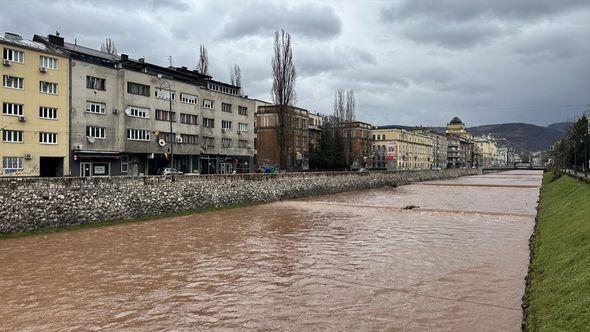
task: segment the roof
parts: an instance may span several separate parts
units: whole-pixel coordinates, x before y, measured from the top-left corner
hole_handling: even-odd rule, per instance
[[[449,124],[463,124],[463,123],[458,117],[454,117],[450,122]]]
[[[44,52],[55,53],[59,53],[54,49],[50,48],[42,43],[30,40],[24,39],[20,35],[8,32],[7,31],[4,35],[0,35],[0,42],[6,43],[31,49],[35,49]]]
[[[100,58],[104,60],[113,61],[119,61],[120,57],[119,56],[82,46],[75,44],[69,43],[64,41],[63,49],[67,51],[83,55],[87,55],[93,57]],[[48,37],[39,35],[34,35],[34,40],[38,40],[45,44],[49,44],[49,40]]]

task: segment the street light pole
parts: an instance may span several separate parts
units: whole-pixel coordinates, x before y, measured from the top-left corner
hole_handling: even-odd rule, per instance
[[[169,101],[169,115],[168,113],[170,128],[170,132],[167,138],[171,141],[167,143],[170,145],[169,146],[170,156],[170,167],[173,174],[175,172],[173,171],[174,165],[174,161],[173,146],[175,138],[173,131],[172,105],[172,96],[171,87],[169,82],[165,80],[162,80],[160,84],[160,92],[162,92],[163,87],[165,82],[166,83],[169,95],[168,97]]]

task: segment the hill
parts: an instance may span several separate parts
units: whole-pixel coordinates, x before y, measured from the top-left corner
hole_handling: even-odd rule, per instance
[[[552,144],[561,139],[563,135],[562,131],[551,128],[522,123],[509,123],[505,124],[499,124],[485,125],[468,128],[467,130],[475,136],[491,134],[495,138],[505,138],[513,145],[524,152],[528,152],[544,150],[550,148]]]
[[[573,122],[560,122],[558,123],[554,123],[547,126],[547,128],[553,129],[559,131],[563,133],[565,133],[570,126],[574,124]]]

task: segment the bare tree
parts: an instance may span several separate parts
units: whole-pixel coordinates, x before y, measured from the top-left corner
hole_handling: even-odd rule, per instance
[[[200,49],[199,60],[197,66],[197,71],[202,74],[205,75],[209,75],[208,67],[209,68],[208,52],[204,45],[200,44]]]
[[[345,95],[345,121],[348,122],[352,122],[356,120],[355,111],[356,105],[355,101],[354,90],[346,90]]]
[[[236,86],[241,87],[242,82],[241,75],[241,70],[239,66],[240,65],[234,64],[234,66],[230,68],[230,80],[232,85]]]
[[[334,117],[337,122],[337,123],[341,123],[345,121],[345,99],[344,90],[339,89],[335,91],[334,108]]]
[[[111,38],[106,38],[104,43],[101,44],[101,51],[104,52],[114,55],[117,55],[117,50],[115,45]]]
[[[293,54],[291,44],[291,35],[283,30],[282,30],[275,32],[274,46],[273,48],[274,52],[272,60],[272,70],[273,84],[271,93],[273,101],[277,108],[278,124],[277,129],[277,133],[279,149],[279,161],[280,167],[288,167],[289,148],[288,143],[290,136],[293,136],[294,119],[294,110],[290,107],[294,105],[296,97],[295,89],[296,73],[293,61]],[[296,152],[292,148],[291,155],[294,161]]]

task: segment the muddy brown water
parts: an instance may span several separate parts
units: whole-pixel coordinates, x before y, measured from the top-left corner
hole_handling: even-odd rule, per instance
[[[528,239],[531,234],[542,173],[529,171],[511,171],[414,185],[309,198],[144,222],[4,240],[0,241],[0,330],[16,331],[83,330],[369,330],[518,331],[521,319],[521,300],[528,260]]]

